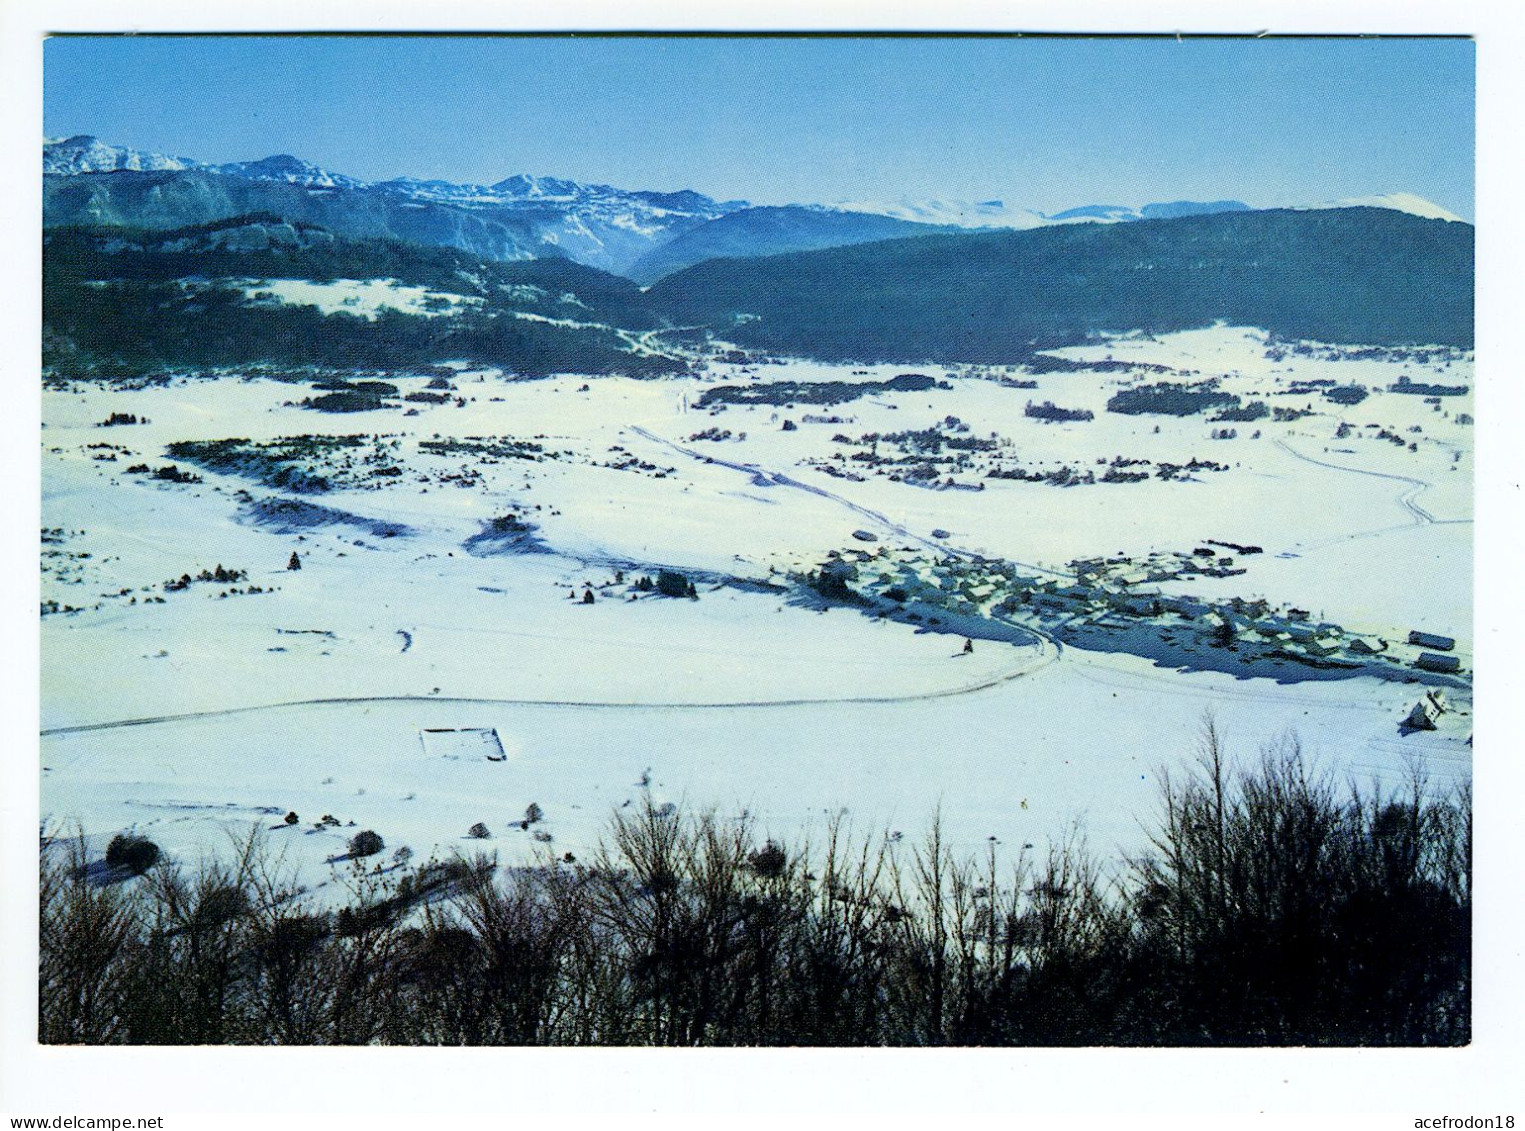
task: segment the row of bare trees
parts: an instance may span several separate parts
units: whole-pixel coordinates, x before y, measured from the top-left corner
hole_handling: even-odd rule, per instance
[[[1210,727],[1199,767],[1184,780],[1166,780],[1151,851],[1105,870],[1073,834],[1039,855],[1003,862],[994,843],[979,861],[954,854],[936,817],[918,845],[854,836],[843,822],[828,823],[819,842],[787,846],[760,838],[751,819],[679,814],[653,804],[615,817],[606,843],[592,860],[502,869],[486,856],[384,870],[357,860],[346,875],[352,899],[334,913],[291,884],[255,833],[230,857],[191,869],[164,863],[131,880],[88,860],[79,840],[44,845],[41,893],[40,1040],[51,1043],[834,1045],[1460,1044],[1469,1040],[1470,797],[1434,797],[1417,778],[1400,798],[1366,794],[1309,773],[1295,745],[1279,745],[1248,770],[1230,768]]]

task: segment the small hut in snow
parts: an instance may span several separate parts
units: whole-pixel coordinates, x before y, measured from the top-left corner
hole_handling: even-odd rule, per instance
[[[1456,641],[1452,638],[1430,633],[1414,630],[1409,633],[1408,641],[1410,645],[1447,652],[1454,650]]]
[[[1417,702],[1402,722],[1401,727],[1408,730],[1437,730],[1435,719],[1437,713],[1435,708],[1426,698]]]

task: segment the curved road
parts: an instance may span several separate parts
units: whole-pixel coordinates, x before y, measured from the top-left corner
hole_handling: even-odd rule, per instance
[[[1041,632],[1034,631],[1038,651],[1033,661],[964,685],[927,692],[889,696],[860,696],[717,702],[627,702],[433,696],[386,696],[319,698],[177,714],[143,717],[40,729],[42,737],[232,716],[298,707],[372,704],[377,703],[443,703],[601,710],[709,710],[759,708],[785,708],[826,705],[865,705],[916,702],[970,694],[1008,683],[1046,668],[1060,658],[1063,646]]]
[[[1350,533],[1316,542],[1295,544],[1289,550],[1298,555],[1340,544],[1422,526],[1470,525],[1474,519],[1439,519],[1415,501],[1419,495],[1432,486],[1430,482],[1400,475],[1344,466],[1302,454],[1282,440],[1275,440],[1275,444],[1296,459],[1325,469],[1388,480],[1409,485],[1395,500],[1409,515],[1411,521],[1400,525]]]

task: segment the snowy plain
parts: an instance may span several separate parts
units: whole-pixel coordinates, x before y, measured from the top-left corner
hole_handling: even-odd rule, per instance
[[[43,531],[43,616],[42,814],[97,841],[130,826],[152,837],[175,860],[192,861],[264,826],[311,886],[325,885],[349,834],[368,827],[421,860],[485,848],[508,860],[591,851],[614,813],[648,789],[656,801],[756,815],[766,833],[791,839],[843,809],[858,832],[919,834],[937,806],[955,847],[1042,845],[1079,821],[1093,849],[1111,860],[1143,847],[1162,772],[1189,764],[1208,712],[1240,760],[1294,737],[1317,768],[1366,787],[1398,788],[1416,763],[1443,789],[1470,776],[1471,701],[1463,691],[1437,732],[1400,734],[1398,724],[1425,686],[1370,678],[1286,680],[1173,670],[1136,655],[983,640],[966,655],[962,638],[813,601],[787,578],[852,548],[937,546],[1064,573],[1077,557],[1190,550],[1206,539],[1263,547],[1233,576],[1165,582],[1160,590],[1293,603],[1352,629],[1401,639],[1413,628],[1452,636],[1471,667],[1471,356],[1398,359],[1319,349],[1287,355],[1254,329],[1219,327],[1165,336],[1109,339],[1057,353],[1070,361],[1126,363],[1109,369],[1036,374],[953,368],[711,363],[693,379],[648,381],[570,375],[532,382],[461,369],[439,403],[400,400],[432,378],[385,376],[400,392],[394,409],[332,415],[300,407],[308,385],[228,374],[131,389],[78,385],[43,392]],[[1224,466],[1178,478],[1070,486],[994,479],[942,491],[854,468],[835,438],[940,428],[951,416],[1032,470],[1095,467],[1119,457]],[[214,470],[167,454],[171,442],[239,439],[255,446],[297,436],[360,436],[328,464],[332,489],[298,496],[239,467]],[[1146,381],[1211,378],[1226,392],[1306,412],[1234,425],[1231,439],[1205,416],[1124,415],[1106,410],[1111,395]],[[706,391],[787,381],[882,381],[913,368],[940,382],[924,392],[873,393],[840,404],[699,404]],[[427,729],[492,727],[505,758],[431,756]],[[694,580],[697,599],[663,597],[633,584],[666,567]],[[1042,400],[1095,414],[1091,420],[1049,424],[1024,413]],[[1435,399],[1387,391],[1401,378],[1470,389]],[[1328,403],[1318,380],[1371,389],[1357,406]],[[493,538],[506,515],[534,535],[528,545]],[[478,443],[510,440],[539,447],[485,455]],[[546,813],[532,831],[519,826],[530,802]],[[194,581],[220,565],[237,580]],[[101,427],[116,412],[148,422]],[[181,470],[181,482],[129,467]],[[465,835],[480,820],[492,839]]]

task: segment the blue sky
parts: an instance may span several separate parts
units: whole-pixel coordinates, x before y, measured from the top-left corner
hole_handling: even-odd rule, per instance
[[[769,39],[155,38],[52,38],[45,46],[45,134],[91,133],[109,142],[212,161],[246,160],[284,151],[365,180],[407,175],[489,183],[522,171],[662,191],[684,188],[762,203],[909,198],[993,199],[1048,212],[1080,204],[1233,198],[1261,207],[1398,191],[1414,192],[1470,219],[1473,193],[1473,46],[1467,40]]]

